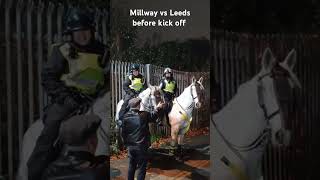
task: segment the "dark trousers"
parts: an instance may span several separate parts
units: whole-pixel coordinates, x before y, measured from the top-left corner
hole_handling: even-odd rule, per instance
[[[119,120],[122,121],[122,120],[124,116],[124,115],[128,109],[127,107],[130,99],[131,99],[136,95],[134,94],[125,94],[123,101],[124,101],[119,112]]]
[[[48,107],[45,112],[43,119],[44,127],[40,135],[37,140],[33,151],[27,163],[28,169],[28,179],[32,180],[33,179],[40,179],[41,175],[48,165],[57,158],[60,148],[57,146],[53,146],[58,136],[61,121],[70,115],[76,109],[67,105],[53,104]]]
[[[173,104],[172,101],[174,97],[174,95],[170,93],[165,92],[164,95],[164,100],[166,104],[165,112],[168,114],[171,110]]]
[[[138,171],[137,180],[144,180],[145,178],[147,165],[148,159],[147,147],[131,146],[129,146],[128,149],[129,163],[128,176],[128,180],[134,180],[135,172],[137,169]]]

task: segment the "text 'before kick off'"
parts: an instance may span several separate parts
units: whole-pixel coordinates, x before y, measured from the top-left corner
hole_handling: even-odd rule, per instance
[[[170,27],[177,26],[177,27],[181,26],[185,26],[186,24],[186,19],[181,19],[177,21],[167,20],[148,21],[143,19],[141,20],[132,20],[132,24],[133,26],[137,26],[142,27],[142,26],[149,27],[157,27],[155,26],[162,27]]]

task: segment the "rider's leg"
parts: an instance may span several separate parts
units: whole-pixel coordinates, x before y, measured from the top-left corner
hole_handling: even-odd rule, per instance
[[[164,101],[165,105],[164,112],[157,120],[156,123],[160,126],[164,125],[163,124],[163,120],[167,120],[165,119],[169,120],[169,119],[168,115],[171,109],[171,101],[169,96],[167,95],[169,94],[165,94],[164,97]]]
[[[96,149],[95,155],[105,155],[109,156],[110,150],[110,129],[111,115],[110,111],[111,107],[111,103],[105,103],[110,101],[111,98],[109,93],[107,94],[106,94],[102,97],[98,99],[97,100],[94,104],[93,109],[93,113],[99,116],[101,120],[101,123],[97,133],[98,137],[98,143]]]
[[[35,147],[27,163],[28,169],[28,179],[38,179],[41,175],[41,174],[50,162],[54,161],[58,154],[59,149],[53,148],[56,140],[58,136],[61,121],[71,114],[76,108],[69,105],[63,104],[53,104],[47,108],[44,117],[43,116],[44,127],[41,133],[36,142]]]

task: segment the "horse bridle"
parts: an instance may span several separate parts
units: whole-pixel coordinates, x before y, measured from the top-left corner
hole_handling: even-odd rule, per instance
[[[198,95],[196,96],[194,96],[192,90],[193,92],[192,87],[196,86],[194,85],[196,84],[192,84],[190,87],[190,93],[193,100],[193,101],[190,106],[188,106],[185,110],[178,101],[179,100],[176,100],[181,109],[185,111],[186,112],[188,112],[186,111],[195,107],[195,99],[198,99],[199,102]]]
[[[269,137],[270,129],[271,131],[270,125],[270,121],[272,118],[280,113],[280,108],[279,108],[270,114],[268,114],[266,106],[264,103],[263,98],[263,94],[262,96],[263,90],[262,83],[262,79],[268,76],[270,76],[272,79],[272,72],[270,72],[258,77],[258,86],[257,90],[258,98],[258,103],[263,112],[264,116],[264,118],[267,122],[267,126],[261,133],[253,142],[248,145],[244,146],[240,146],[236,145],[233,144],[228,141],[217,127],[217,126],[213,120],[212,118],[212,122],[215,127],[216,127],[217,131],[220,135],[222,138],[231,149],[236,150],[235,153],[236,155],[237,153],[241,160],[242,159],[240,154],[237,151],[245,152],[250,151],[254,149],[260,145],[260,144],[265,141],[262,141]]]
[[[151,104],[151,106],[149,106],[144,103],[143,102],[141,99],[141,103],[144,108],[145,109],[149,112],[153,112],[154,110],[151,100],[152,100],[151,95],[152,97],[152,89],[151,91],[148,98],[148,104]]]
[[[267,122],[267,124],[269,124],[270,120],[275,116],[280,113],[280,110],[279,105],[277,109],[278,110],[276,110],[270,114],[268,114],[266,106],[264,103],[263,94],[262,94],[263,92],[262,79],[268,76],[270,76],[272,78],[273,73],[272,72],[268,72],[270,73],[267,73],[259,77],[258,78],[258,85],[257,90],[258,98],[258,102],[260,107],[263,111],[264,117]]]

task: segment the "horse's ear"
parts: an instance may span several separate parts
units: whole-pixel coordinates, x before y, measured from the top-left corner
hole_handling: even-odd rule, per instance
[[[195,83],[196,81],[196,79],[193,75],[192,79],[192,83]]]
[[[199,81],[198,79],[198,83],[202,84],[203,80],[203,77],[200,77]]]
[[[287,66],[292,70],[294,67],[296,63],[297,55],[296,51],[294,50],[296,49],[292,49],[287,56],[283,62],[282,64],[281,62],[282,65]]]
[[[262,67],[266,72],[270,72],[271,70],[274,66],[276,62],[275,58],[274,58],[273,54],[270,49],[271,48],[267,48],[264,52],[262,58],[262,62],[261,60]]]

